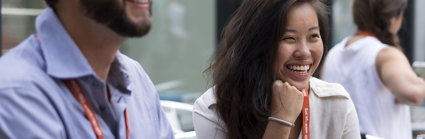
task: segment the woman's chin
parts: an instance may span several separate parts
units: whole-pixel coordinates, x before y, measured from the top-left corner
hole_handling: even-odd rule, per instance
[[[288,83],[293,86],[297,88],[297,89],[301,91],[302,90],[309,87],[309,81],[308,80],[306,81],[289,81]]]

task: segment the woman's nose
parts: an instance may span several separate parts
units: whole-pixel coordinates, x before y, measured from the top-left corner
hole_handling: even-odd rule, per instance
[[[297,44],[296,49],[294,53],[294,57],[297,58],[303,58],[307,57],[311,55],[310,48],[309,50],[308,43],[305,41],[301,41]]]

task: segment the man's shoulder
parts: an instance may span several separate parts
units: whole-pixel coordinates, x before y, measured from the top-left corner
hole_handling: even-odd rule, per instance
[[[156,97],[157,97],[157,91],[152,81],[139,62],[119,52],[118,52],[116,57],[121,65],[121,72],[122,72],[128,77],[128,81],[130,82],[131,89],[135,92],[137,97],[142,97],[138,99],[150,99]]]
[[[151,88],[150,86],[154,87],[153,86],[153,83],[148,75],[140,63],[137,61],[119,52],[118,51],[117,58],[121,65],[121,71],[122,71],[128,75],[130,79],[130,81],[138,83],[139,85],[143,85],[146,87]]]
[[[124,54],[120,52],[118,52],[117,55],[117,57],[121,63],[122,64],[135,66],[140,65],[137,61]]]
[[[146,74],[141,64],[137,61],[131,58],[126,55],[119,52],[117,54],[117,58],[119,61],[121,65],[124,69],[122,70],[124,70],[131,73]]]
[[[16,66],[14,65],[3,68],[0,69],[0,92],[1,93],[3,89],[39,89],[37,90],[42,89],[42,88],[47,82],[52,81],[48,75],[41,70],[36,67],[29,64],[20,64],[20,66]]]
[[[11,49],[2,56],[0,58],[0,69],[4,69],[9,67],[18,66],[39,66],[43,65],[44,58],[40,48],[40,46],[36,39],[35,39],[34,35],[31,35],[24,40],[16,46]]]
[[[38,47],[37,43],[33,43],[33,37],[28,37],[28,38],[12,49],[0,58],[0,88],[7,88],[17,86],[24,86],[30,84],[41,83],[44,78],[48,77],[45,71],[45,66],[43,58],[41,52]]]

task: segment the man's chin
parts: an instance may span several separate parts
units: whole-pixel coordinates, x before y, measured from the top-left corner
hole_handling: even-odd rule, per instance
[[[147,35],[150,31],[150,27],[148,28],[143,29],[145,30],[138,31],[131,34],[120,34],[127,37],[141,37]]]
[[[127,20],[127,21],[122,20],[121,22],[117,22],[114,24],[110,24],[108,27],[114,31],[118,34],[125,37],[140,37],[144,36],[149,33],[149,32],[151,28],[151,22],[149,21],[145,21],[141,23],[136,24],[131,22]]]
[[[151,28],[151,22],[152,21],[149,20],[145,21],[139,24],[139,26],[135,27],[135,31],[136,30],[132,36],[131,34],[127,37],[141,37],[146,35],[150,32]]]

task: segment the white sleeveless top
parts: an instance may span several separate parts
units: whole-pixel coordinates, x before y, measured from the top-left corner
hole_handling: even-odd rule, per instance
[[[363,133],[369,134],[387,139],[412,139],[412,134],[409,106],[408,105],[400,104],[395,104],[395,97],[383,84],[380,79],[375,66],[376,57],[382,48],[387,47],[387,45],[382,43],[374,37],[365,37],[345,47],[346,43],[351,37],[348,37],[331,49],[326,58],[323,69],[322,77],[324,81],[339,83],[344,86],[350,95],[355,105],[360,124],[360,131]]]

